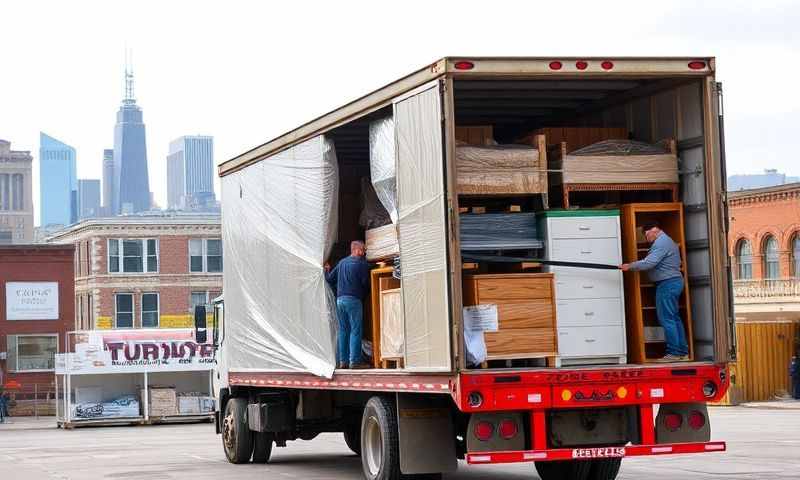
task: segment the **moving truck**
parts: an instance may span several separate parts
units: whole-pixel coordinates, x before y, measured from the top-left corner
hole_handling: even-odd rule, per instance
[[[348,447],[361,456],[366,479],[393,479],[418,474],[435,477],[456,469],[460,458],[473,469],[485,464],[533,462],[541,479],[615,479],[624,457],[725,451],[725,442],[712,441],[706,403],[720,400],[730,384],[726,364],[734,356],[731,315],[731,283],[726,246],[726,209],[721,85],[715,78],[715,58],[589,58],[447,57],[221,164],[224,265],[224,297],[213,303],[214,323],[210,329],[216,349],[217,430],[230,463],[268,462],[273,447],[298,439],[309,440],[323,432],[342,432]],[[530,360],[469,363],[465,337],[464,261],[460,249],[459,214],[472,199],[458,195],[456,154],[460,127],[490,125],[497,140],[509,144],[537,129],[557,127],[596,128],[623,127],[631,140],[650,142],[672,137],[680,164],[674,202],[682,204],[683,266],[688,273],[686,289],[692,359],[670,363],[619,359],[612,364],[565,364]],[[334,295],[324,276],[324,265],[355,238],[361,238],[359,182],[362,177],[382,180],[370,158],[375,122],[391,121],[390,184],[396,206],[387,208],[397,227],[399,267],[402,356],[392,368],[336,369]],[[530,203],[537,212],[552,208],[544,194]],[[197,315],[197,328],[205,328],[205,314]]]

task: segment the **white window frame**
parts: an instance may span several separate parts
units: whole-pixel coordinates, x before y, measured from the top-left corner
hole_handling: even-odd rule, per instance
[[[31,373],[54,372],[56,368],[50,369],[33,369],[19,370],[19,337],[54,337],[56,340],[56,354],[60,353],[59,334],[55,333],[31,333],[29,334],[13,334],[16,343],[14,351],[17,357],[15,360],[16,370],[9,370],[9,372],[18,373]],[[55,358],[54,360],[54,366],[55,364]],[[12,334],[9,334],[10,337]]]
[[[190,274],[222,274],[222,270],[215,272],[208,272],[208,241],[211,240],[220,242],[220,256],[222,259],[224,269],[224,259],[222,253],[221,245],[222,239],[218,237],[205,237],[201,238],[190,238],[188,242],[188,269]],[[201,245],[202,271],[192,271],[192,253],[191,247],[192,241],[200,241]]]
[[[142,292],[140,298],[140,306],[141,304],[140,313],[140,324],[142,328],[160,328],[160,292]],[[145,326],[143,314],[145,313],[144,307],[144,303],[143,299],[145,295],[156,295],[157,302],[156,319],[156,324],[153,326]]]
[[[160,272],[160,243],[158,238],[151,237],[131,238],[120,237],[116,238],[107,238],[107,273],[113,275],[143,275],[156,274]],[[142,272],[124,272],[124,262],[123,241],[137,241],[142,242]],[[155,240],[156,269],[152,271],[147,270],[147,262],[148,256],[153,256],[148,248],[148,240]],[[111,269],[112,262],[110,253],[111,249],[110,246],[112,242],[117,242],[117,265],[118,271],[114,272]]]
[[[195,290],[194,291],[190,291],[189,306],[190,312],[193,316],[194,312],[194,307],[196,307],[192,305],[192,296],[196,293],[204,293],[205,295],[205,301],[204,305],[208,307],[209,305],[210,307],[210,292],[207,290],[203,291]]]
[[[135,328],[135,294],[132,292],[116,292],[113,294],[114,302],[114,309],[113,324],[115,329],[131,329]],[[131,327],[121,327],[117,325],[117,304],[116,297],[119,295],[129,295],[131,298]]]

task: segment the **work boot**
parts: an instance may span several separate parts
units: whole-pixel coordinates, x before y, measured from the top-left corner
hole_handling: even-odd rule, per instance
[[[365,363],[359,362],[360,363],[355,363],[350,365],[350,369],[370,369],[371,365]]]

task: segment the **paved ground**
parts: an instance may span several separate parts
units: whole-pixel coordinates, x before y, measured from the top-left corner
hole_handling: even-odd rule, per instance
[[[13,419],[13,424],[0,425],[0,479],[53,479],[74,480],[110,478],[119,479],[216,479],[223,478],[239,480],[273,478],[313,480],[318,479],[361,479],[360,459],[351,454],[338,434],[325,434],[310,442],[294,442],[284,449],[276,449],[273,454],[274,463],[267,465],[231,465],[225,460],[219,437],[215,436],[212,424],[85,428],[66,431],[53,428],[53,420]],[[799,479],[800,472],[800,411],[789,410],[724,407],[711,410],[714,438],[728,440],[728,453],[667,457],[626,459],[619,479],[635,480],[716,479]],[[536,479],[535,471],[530,464],[499,466],[462,466],[456,474],[446,476],[446,480],[495,478],[513,480]]]

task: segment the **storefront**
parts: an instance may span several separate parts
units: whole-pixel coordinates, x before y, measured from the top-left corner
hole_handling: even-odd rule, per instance
[[[142,329],[138,330],[102,330],[70,332],[67,336],[68,352],[56,355],[57,419],[59,426],[68,428],[87,424],[156,423],[211,420],[215,406],[212,391],[213,346],[208,343],[196,343],[193,329]]]

